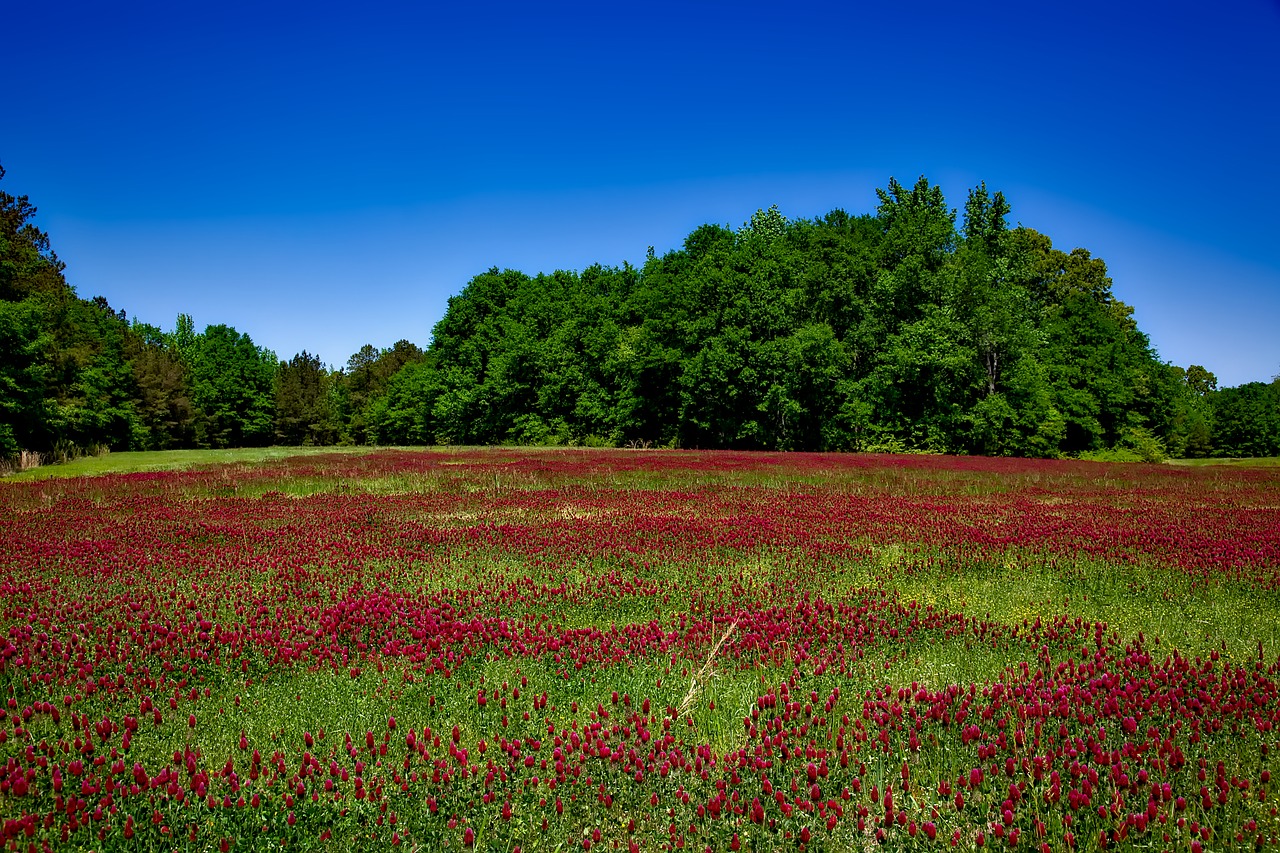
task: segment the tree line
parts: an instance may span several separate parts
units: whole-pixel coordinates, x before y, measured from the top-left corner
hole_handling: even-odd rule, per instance
[[[815,450],[887,450],[1034,456],[1086,455],[1137,458],[1280,455],[1280,380],[1222,389],[1207,369],[1164,364],[1134,321],[1132,309],[1114,297],[1105,264],[1083,249],[1061,252],[1043,233],[1009,225],[1005,196],[980,185],[968,193],[962,217],[948,207],[940,189],[922,178],[911,188],[891,179],[874,214],[852,216],[838,209],[820,218],[788,220],[776,207],[758,211],[741,228],[701,225],[677,249],[658,256],[650,250],[644,264],[530,275],[496,268],[475,277],[450,302],[426,350],[404,340],[382,350],[368,344],[336,370],[305,351],[284,361],[229,325],[210,325],[199,332],[188,314],[167,331],[116,311],[103,298],[78,298],[26,198],[0,192],[0,459],[28,450],[63,457],[90,451],[269,445],[497,443]]]

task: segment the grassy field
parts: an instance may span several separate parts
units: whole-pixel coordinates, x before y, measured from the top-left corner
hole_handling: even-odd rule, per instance
[[[0,583],[3,587],[0,816],[8,849],[138,850],[439,848],[504,850],[973,849],[995,845],[1041,849],[1221,850],[1275,846],[1280,828],[1271,800],[1280,713],[1280,469],[884,456],[462,448],[425,451],[263,451],[185,455],[117,454],[83,462],[121,466],[116,474],[14,477],[0,484]]]
[[[1202,459],[1185,459],[1171,460],[1169,464],[1196,467],[1223,466],[1236,467],[1275,467],[1280,466],[1280,457],[1269,457],[1265,458],[1224,458]]]
[[[264,448],[120,452],[84,457],[66,463],[49,465],[11,474],[6,479],[16,482],[54,477],[69,478],[109,474],[160,471],[179,471],[201,466],[218,465],[253,464],[293,457],[350,453],[360,454],[395,448],[347,447],[268,447]],[[1193,467],[1219,466],[1238,467],[1280,467],[1280,458],[1232,458],[1228,459],[1184,459],[1172,460],[1166,464]],[[450,452],[442,449],[418,449],[422,452]]]
[[[185,470],[195,467],[214,465],[250,465],[298,456],[328,455],[338,453],[366,453],[374,449],[365,447],[268,447],[207,450],[142,451],[106,453],[96,456],[85,456],[65,463],[45,465],[9,475],[6,480],[16,482],[55,478],[87,477],[109,474]]]

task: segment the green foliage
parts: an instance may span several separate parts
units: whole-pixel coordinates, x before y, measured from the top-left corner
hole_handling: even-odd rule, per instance
[[[334,415],[340,423],[341,439],[351,443],[375,443],[381,440],[380,433],[383,427],[379,420],[386,405],[384,398],[393,377],[405,367],[423,359],[423,350],[403,338],[390,347],[380,350],[367,343],[349,359],[345,373],[335,377],[333,385]]]
[[[193,399],[198,411],[195,428],[197,446],[211,448],[267,445],[273,440],[276,358],[270,351],[257,347],[249,336],[226,325],[210,325],[191,344],[191,383]]]
[[[1191,402],[1192,388],[1159,362],[1128,307],[1114,298],[1105,264],[1081,248],[1065,253],[1030,228],[1008,229],[1009,203],[982,185],[969,192],[961,228],[939,189],[922,178],[909,188],[891,179],[874,216],[852,217],[839,209],[818,220],[789,220],[775,207],[757,211],[738,232],[710,224],[694,229],[679,250],[648,258],[643,268],[531,276],[494,269],[477,277],[455,298],[435,331],[428,361],[384,411],[386,437],[468,443],[578,443],[587,435],[608,436],[617,444],[812,450],[900,449],[1002,455],[1052,456],[1120,448],[1148,460],[1185,449],[1206,453],[1207,406]],[[1210,377],[1196,373],[1193,387],[1204,388]]]
[[[304,351],[287,362],[281,361],[276,372],[275,405],[275,438],[278,443],[286,445],[324,445],[336,443],[337,427],[334,408],[333,380],[318,358]]]
[[[773,241],[783,236],[786,230],[787,221],[775,203],[768,210],[758,209],[740,231],[740,236],[744,239],[758,239],[766,241]]]
[[[579,273],[561,272],[531,278],[519,272],[491,270],[473,279],[460,295],[451,299],[449,310],[436,329],[430,355],[420,364],[405,368],[391,382],[372,419],[377,441],[480,444],[491,443],[570,444],[620,435],[627,421],[642,414],[630,408],[630,391],[642,382],[644,332],[623,326],[615,312],[632,313],[625,303],[639,277],[633,268],[612,269],[596,266]]]
[[[449,404],[442,390],[439,374],[418,360],[407,364],[390,378],[384,394],[377,399],[368,412],[374,443],[401,445],[424,445],[450,442],[449,436],[435,431],[435,409],[440,408],[443,412]]]
[[[42,446],[50,405],[44,394],[50,371],[42,356],[49,346],[47,333],[39,305],[33,299],[18,302],[0,301],[0,458],[12,458],[25,448],[36,448]]]
[[[989,194],[984,181],[969,192],[965,208],[964,238],[967,244],[976,244],[989,253],[997,253],[999,241],[1007,229],[1006,218],[1011,209],[1002,192],[997,191],[994,195]]]
[[[144,439],[139,443],[147,449],[161,450],[193,446],[195,435],[194,428],[196,413],[190,394],[188,365],[177,351],[167,344],[165,337],[154,327],[146,327],[135,322],[128,342],[130,361],[136,390],[135,407],[145,430]]]
[[[1079,458],[1092,461],[1107,462],[1133,462],[1158,463],[1168,461],[1168,456],[1164,443],[1149,431],[1140,427],[1126,429],[1119,444],[1113,447],[1099,450],[1085,451],[1078,454]]]
[[[19,302],[40,294],[57,297],[66,296],[69,289],[62,274],[65,266],[52,250],[47,234],[39,230],[33,222],[37,209],[30,202],[27,196],[14,196],[0,189],[0,301]],[[0,181],[4,178],[5,170],[0,166]]]
[[[1171,396],[1171,419],[1167,425],[1165,442],[1170,456],[1182,458],[1206,458],[1213,452],[1213,411],[1212,392],[1217,389],[1217,378],[1202,366],[1192,365],[1186,369],[1169,365],[1164,376],[1164,384]]]
[[[1105,263],[1081,248],[1061,252],[1043,233],[1008,225],[1011,208],[1005,197],[981,184],[968,192],[961,224],[938,188],[922,176],[910,188],[891,178],[873,215],[853,216],[839,209],[815,220],[789,219],[775,206],[756,211],[738,231],[708,223],[693,230],[679,249],[657,256],[651,249],[642,268],[596,266],[533,276],[494,268],[475,277],[450,302],[426,351],[404,339],[383,350],[367,344],[335,373],[304,351],[285,363],[227,325],[197,331],[191,315],[180,314],[172,332],[127,319],[104,301],[78,299],[25,197],[0,195],[0,460],[27,450],[212,448],[269,444],[599,444],[798,450],[897,450],[1032,456],[1086,455],[1143,459],[1280,454],[1276,384],[1220,389],[1209,370],[1162,365],[1126,305],[1115,298]]]
[[[1214,455],[1224,457],[1259,457],[1280,456],[1280,378],[1269,383],[1253,382],[1233,388],[1226,388],[1211,393],[1214,412]]]
[[[31,222],[37,210],[27,199],[0,192],[0,355],[0,411],[5,415],[0,428],[0,457],[12,457],[22,449],[73,455],[77,448],[102,447],[128,449],[141,431],[132,403],[132,376],[125,355],[128,327],[123,313],[114,313],[104,299],[81,301],[63,277],[63,266],[50,247],[48,237]]]

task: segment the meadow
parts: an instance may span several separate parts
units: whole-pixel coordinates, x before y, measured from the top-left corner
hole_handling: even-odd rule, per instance
[[[953,457],[661,451],[448,449],[261,455],[162,471],[175,460],[133,463],[131,472],[0,481],[0,816],[5,850],[868,850],[1246,850],[1280,845],[1273,776],[1280,768],[1280,467],[1139,465]]]

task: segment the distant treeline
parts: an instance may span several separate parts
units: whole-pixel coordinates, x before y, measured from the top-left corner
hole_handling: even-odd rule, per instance
[[[1136,458],[1280,455],[1280,380],[1220,389],[1209,371],[1163,364],[1133,320],[1131,308],[1114,298],[1104,262],[1080,248],[1065,254],[1034,229],[1008,226],[1008,202],[982,185],[969,192],[961,224],[939,190],[922,178],[910,189],[891,180],[874,215],[852,216],[838,209],[817,220],[788,220],[775,208],[759,211],[738,230],[707,224],[690,233],[681,249],[648,257],[643,265],[535,275],[493,269],[474,278],[450,303],[426,351],[404,340],[382,350],[367,345],[336,371],[305,351],[285,361],[228,325],[197,328],[185,314],[170,332],[126,317],[101,299],[78,299],[26,198],[0,192],[0,459],[15,459],[23,450],[63,457],[101,450],[313,444],[557,444],[806,450],[913,450],[1000,455]]]

